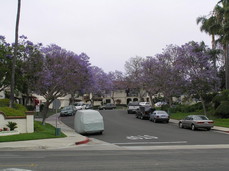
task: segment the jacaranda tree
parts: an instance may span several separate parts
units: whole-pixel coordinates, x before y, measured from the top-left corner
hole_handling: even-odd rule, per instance
[[[186,83],[185,85],[185,89],[186,93],[190,94],[194,94],[198,95],[202,103],[202,104],[205,116],[206,114],[206,110],[205,103],[203,97],[206,93],[207,93],[215,91],[215,86],[219,81],[219,80],[214,73],[214,68],[212,63],[211,62],[211,57],[208,52],[207,53],[208,49],[203,43],[191,42],[190,42],[180,47],[180,52],[179,56],[176,61],[176,65],[175,65],[177,72],[181,72]]]
[[[77,80],[80,76],[79,68],[84,67],[79,61],[79,60],[83,60],[83,58],[79,58],[75,55],[74,55],[70,52],[56,45],[52,44],[42,49],[42,52],[44,56],[43,61],[42,70],[38,73],[38,77],[37,81],[35,85],[36,91],[36,93],[43,96],[46,100],[43,111],[42,112],[43,117],[42,124],[45,124],[45,121],[49,107],[49,106],[53,101],[59,97],[62,97],[66,95],[71,92],[75,85],[76,86],[76,82]]]

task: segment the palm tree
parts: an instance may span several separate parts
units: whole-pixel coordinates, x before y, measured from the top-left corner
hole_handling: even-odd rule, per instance
[[[212,38],[212,49],[215,49],[216,47],[215,35],[217,35],[219,28],[220,30],[220,25],[218,24],[215,16],[211,15],[211,17],[207,18],[206,16],[198,17],[197,20],[197,24],[200,24],[201,22],[200,30],[205,32],[211,36]]]
[[[221,30],[221,26],[217,21],[217,20],[216,16],[212,13],[211,12],[210,17],[207,18],[207,16],[198,17],[196,21],[197,21],[197,24],[200,24],[201,22],[200,30],[203,31],[208,34],[212,37],[212,52],[211,54],[213,58],[212,58],[215,74],[216,76],[217,74],[217,68],[216,64],[218,56],[218,50],[217,52],[216,47],[217,41],[215,39],[216,35],[220,34],[219,33],[220,28]],[[215,90],[217,90],[217,86],[215,84]]]
[[[10,106],[12,109],[14,101],[14,96],[15,80],[15,72],[16,62],[18,47],[18,38],[19,26],[20,14],[21,4],[21,0],[18,0],[17,16],[16,21],[15,36],[14,54],[12,64],[12,68],[11,83],[11,87],[10,102]]]
[[[222,44],[224,48],[225,62],[225,75],[226,85],[226,89],[229,89],[229,0],[222,0],[218,2],[214,9],[214,12],[216,16],[217,22],[218,23],[221,25],[221,30],[220,28],[218,35],[219,33],[219,40],[221,44]]]

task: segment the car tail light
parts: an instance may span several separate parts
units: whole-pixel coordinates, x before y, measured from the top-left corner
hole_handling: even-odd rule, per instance
[[[197,122],[197,124],[204,124],[204,122]]]
[[[214,121],[210,121],[207,123],[212,124],[214,123]]]

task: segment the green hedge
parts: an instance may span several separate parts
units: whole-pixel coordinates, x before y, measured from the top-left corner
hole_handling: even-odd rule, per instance
[[[168,110],[168,107],[169,109],[169,110],[171,113],[175,113],[180,112],[187,113],[199,111],[203,109],[202,105],[201,103],[197,103],[193,105],[177,105],[170,108],[169,107],[170,106],[166,105],[162,106],[162,110]]]
[[[25,116],[25,113],[27,110],[24,106],[16,103],[14,103],[13,108],[10,108],[9,106],[10,100],[8,99],[0,99],[0,111],[1,111],[7,115],[8,116]]]
[[[222,118],[229,118],[229,101],[222,101],[221,103],[217,108],[215,112],[216,115]]]

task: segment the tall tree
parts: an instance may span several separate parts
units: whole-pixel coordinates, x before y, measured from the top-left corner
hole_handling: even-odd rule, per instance
[[[90,99],[92,103],[93,105],[94,103],[95,96],[101,97],[108,93],[110,93],[113,87],[112,80],[109,76],[109,74],[105,73],[102,69],[96,66],[91,66],[90,69],[91,70],[90,72],[92,75],[90,82],[90,86],[87,86],[87,92],[89,92],[91,93],[91,97]]]
[[[16,21],[15,36],[14,52],[14,53],[12,65],[12,69],[11,84],[10,102],[10,106],[12,109],[14,101],[14,97],[15,81],[15,68],[17,55],[18,45],[18,38],[19,26],[20,16],[21,4],[21,0],[18,0],[17,16]]]
[[[76,86],[76,82],[78,79],[80,75],[80,70],[78,70],[78,68],[83,67],[88,67],[86,66],[78,66],[82,64],[80,64],[76,55],[72,56],[72,52],[70,52],[56,45],[52,44],[52,45],[46,47],[41,50],[44,54],[42,69],[38,74],[38,78],[36,81],[35,92],[40,95],[44,97],[46,101],[44,105],[44,109],[42,112],[43,118],[42,123],[45,124],[45,120],[49,109],[49,105],[56,99],[59,97],[62,97],[70,93],[72,89]]]
[[[144,58],[137,56],[136,57],[132,57],[127,61],[125,63],[125,73],[127,77],[128,87],[130,89],[134,89],[138,90],[138,93],[140,100],[143,100],[143,96],[145,95],[145,91],[142,91],[143,87],[142,82],[138,81],[141,79],[142,75],[142,62],[144,62]]]
[[[219,35],[219,40],[222,45],[223,45],[225,58],[225,75],[226,89],[229,89],[229,0],[222,0],[218,2],[214,9],[214,13],[215,13],[217,19],[217,23],[219,23],[221,27],[220,31],[218,37]]]
[[[214,70],[210,61],[210,56],[208,52],[207,53],[207,48],[204,44],[200,44],[195,42],[190,42],[180,47],[180,54],[177,60],[176,61],[176,65],[175,65],[177,72],[181,72],[186,83],[185,85],[186,89],[186,92],[190,94],[197,94],[199,97],[201,101],[203,108],[205,116],[206,114],[206,109],[205,102],[202,96],[206,94],[206,93],[214,91],[214,84],[218,82],[218,78],[213,74]]]

